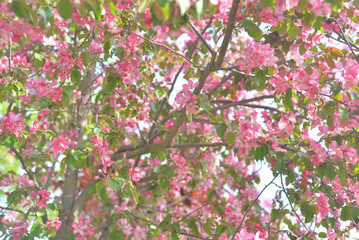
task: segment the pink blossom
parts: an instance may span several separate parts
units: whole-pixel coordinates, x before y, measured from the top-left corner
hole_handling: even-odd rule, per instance
[[[95,54],[95,53],[99,53],[100,54],[104,52],[104,51],[101,44],[97,42],[94,40],[92,40],[90,44],[89,49],[90,53]]]
[[[12,239],[15,240],[20,240],[24,234],[28,232],[27,228],[28,226],[25,221],[25,220],[20,221],[22,222],[17,222],[11,227],[9,232],[12,234]]]
[[[48,220],[46,223],[46,227],[50,228],[54,228],[52,229],[56,232],[60,229],[61,225],[61,222],[58,217],[52,220]]]
[[[5,130],[10,131],[11,134],[15,134],[19,139],[21,136],[21,131],[25,130],[25,126],[23,121],[22,118],[22,114],[20,113],[9,112],[8,116],[5,115],[2,119],[3,123],[4,121]]]
[[[42,209],[46,207],[47,205],[47,200],[48,202],[51,198],[50,195],[52,194],[45,189],[41,189],[43,190],[38,190],[37,192],[33,192],[32,195],[33,199],[34,198],[38,196],[40,196],[39,200],[37,201],[37,205],[39,209]]]
[[[27,186],[33,186],[34,184],[35,183],[31,180],[29,178],[27,175],[18,175],[16,180],[15,182],[20,185]]]
[[[337,235],[335,231],[332,233],[330,232],[335,229],[332,229],[330,226],[327,231],[328,236],[328,240],[333,240],[337,239]]]
[[[81,216],[79,220],[79,222],[73,222],[71,225],[71,232],[72,230],[73,234],[77,234],[76,236],[76,240],[87,240],[87,237],[93,237],[94,232],[94,228],[92,224],[91,225],[92,221],[91,219],[85,219],[85,215],[83,214],[81,214]]]
[[[317,199],[317,203],[318,211],[323,219],[324,218],[325,218],[329,212],[331,212],[330,208],[328,204],[329,199],[328,198],[327,196],[322,193],[315,193],[314,195]]]
[[[54,139],[52,142],[53,146],[52,151],[56,154],[58,152],[62,153],[66,151],[65,150],[69,149],[68,142],[70,141],[62,136],[61,135],[58,139]]]

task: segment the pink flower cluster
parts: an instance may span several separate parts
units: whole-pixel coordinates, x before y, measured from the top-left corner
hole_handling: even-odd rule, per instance
[[[16,222],[12,227],[9,232],[12,234],[12,239],[15,240],[20,240],[23,236],[24,234],[28,232],[27,228],[28,226],[23,219],[21,222]]]
[[[5,115],[2,119],[3,122],[5,127],[5,130],[9,131],[11,134],[15,134],[16,137],[20,138],[21,136],[21,131],[25,130],[25,126],[23,121],[22,118],[22,114],[20,113],[9,112],[8,116]],[[0,134],[2,131],[2,126],[0,123]]]
[[[246,49],[243,49],[241,53],[242,57],[242,58],[238,60],[238,66],[239,64],[241,70],[244,70],[248,72],[246,73],[250,73],[254,67],[271,66],[275,64],[278,60],[278,58],[274,56],[274,49],[270,48],[270,44],[257,43],[257,42],[253,40],[253,41],[249,42]]]
[[[52,142],[53,147],[52,148],[53,155],[56,156],[57,152],[64,153],[65,151],[65,150],[69,149],[68,143],[69,145],[69,140],[65,138],[62,136],[61,135],[58,139],[54,139]]]
[[[140,180],[139,175],[140,169],[137,167],[133,168],[134,169],[130,168],[126,171],[130,174],[131,174],[132,180],[136,182],[137,184]]]
[[[305,91],[304,95],[312,99],[316,98],[315,94],[317,93],[321,93],[322,89],[318,86],[320,86],[319,77],[320,79],[320,73],[319,73],[315,70],[314,69],[310,75],[308,75],[304,70],[300,72],[293,75],[293,86],[296,90],[300,92]]]
[[[107,173],[107,168],[112,166],[114,163],[115,162],[111,160],[111,154],[114,152],[111,150],[109,150],[108,146],[108,142],[104,140],[104,142],[101,137],[94,136],[92,139],[93,145],[97,148],[92,152],[96,155],[100,155],[100,163],[103,167],[103,169],[102,169],[104,173]],[[95,166],[98,166],[98,163],[96,161],[94,162]]]
[[[104,50],[101,44],[93,40],[92,41],[90,44],[89,49],[90,53],[94,54],[98,53],[100,54],[104,52]]]
[[[47,201],[51,199],[50,194],[51,193],[46,190],[47,189],[44,189],[40,190],[36,191],[38,192],[33,192],[32,195],[33,198],[37,198],[35,197],[40,196],[40,198],[37,202],[37,205],[39,209],[42,209],[46,207],[47,205]]]
[[[27,186],[32,186],[34,185],[34,181],[30,180],[28,176],[29,175],[18,175],[16,181],[15,181],[18,185]]]
[[[317,199],[317,203],[318,211],[323,219],[324,218],[325,218],[330,211],[331,213],[331,210],[328,204],[329,199],[328,198],[327,196],[322,193],[315,193],[314,195]]]
[[[61,225],[61,222],[58,217],[52,220],[48,220],[46,223],[46,227],[50,228],[54,228],[52,229],[56,232],[60,229]]]
[[[29,91],[29,95],[32,96],[45,97],[50,98],[52,102],[61,101],[62,97],[61,93],[63,92],[63,91],[61,87],[57,87],[57,81],[52,81],[50,82],[44,81],[41,77],[37,79],[35,78],[32,79],[27,81],[26,85],[26,89]]]
[[[73,222],[71,225],[71,232],[72,230],[73,234],[77,234],[76,239],[77,240],[87,240],[87,237],[95,237],[93,236],[94,232],[94,228],[92,224],[91,226],[92,220],[90,219],[85,219],[85,218],[84,214],[82,214],[79,220],[79,222]]]
[[[310,140],[309,139],[309,143],[311,147],[315,150],[315,154],[311,156],[311,160],[315,166],[318,166],[323,164],[325,160],[326,156],[326,150],[320,145],[321,144],[314,141]]]
[[[197,99],[196,98],[195,95],[192,95],[193,90],[198,86],[198,82],[194,83],[193,82],[192,80],[188,80],[188,83],[183,85],[183,90],[176,95],[175,100],[176,103],[179,104],[179,108],[182,109],[184,105],[186,105],[188,101]],[[188,110],[191,112],[191,106]]]

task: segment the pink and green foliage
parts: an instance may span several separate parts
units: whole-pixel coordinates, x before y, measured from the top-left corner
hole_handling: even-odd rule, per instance
[[[0,170],[0,239],[135,239],[351,239],[359,234],[359,83],[359,32],[359,0],[141,0],[2,0],[0,4]],[[266,167],[272,172],[273,177],[262,174]],[[275,190],[268,194],[268,186]]]

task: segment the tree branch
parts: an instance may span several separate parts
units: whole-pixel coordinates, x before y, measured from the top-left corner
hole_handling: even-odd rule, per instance
[[[228,146],[228,144],[226,143],[220,142],[216,142],[218,143],[197,143],[181,144],[174,144],[168,147],[169,148],[191,148],[208,147],[213,147]]]
[[[201,70],[199,66],[194,63],[189,59],[185,56],[179,53],[174,50],[163,44],[158,43],[151,40],[145,37],[130,31],[127,32],[131,34],[132,34],[145,40],[155,45],[159,46],[168,50],[172,52],[185,60],[191,64],[196,68],[199,70]]]
[[[282,188],[288,200],[290,206],[292,210],[296,216],[305,228],[306,228],[306,229],[308,233],[309,229],[307,227],[300,218],[294,209],[291,203],[288,195],[284,186],[283,181],[282,174],[280,174],[280,176]]]
[[[28,169],[24,160],[18,151],[17,151],[14,147],[10,150],[14,152],[17,157],[20,161],[23,168],[31,180],[34,181],[35,187],[38,189],[36,190],[41,190],[41,188],[37,181],[34,177],[32,173]]]
[[[189,20],[189,24],[191,28],[192,28],[203,44],[204,44],[211,54],[214,59],[216,55],[216,53],[213,48],[209,45],[202,35],[198,30],[193,24],[191,20]]]
[[[270,186],[277,177],[279,175],[277,174],[271,181],[269,184],[267,184],[257,196],[256,199],[254,199],[249,207],[245,213],[239,226],[238,226],[231,239],[232,240],[236,237],[235,236],[238,232],[243,224],[246,217],[250,210],[258,199],[268,186]]]
[[[64,186],[62,198],[62,208],[59,214],[60,220],[62,224],[60,228],[55,237],[55,240],[59,239],[60,240],[68,238],[71,232],[71,223],[74,221],[78,221],[79,216],[89,197],[86,191],[86,196],[81,198],[82,202],[76,201],[77,204],[75,204],[77,186],[78,174],[78,168],[75,169],[68,165],[67,164],[64,181]],[[92,87],[95,77],[95,63],[87,69],[87,73],[82,82],[81,95],[80,102],[83,99],[89,101],[91,96]],[[83,140],[83,138],[89,120],[88,116],[90,111],[88,108],[81,108],[82,105],[79,102],[77,113],[77,120],[79,128],[78,138],[76,140],[81,147]],[[93,180],[92,178],[86,187],[88,187]],[[80,196],[83,196],[84,190]]]
[[[341,37],[340,34],[337,33],[339,37],[343,38],[343,39],[347,45],[350,49],[354,56],[357,62],[359,63],[359,60],[356,54],[353,49],[351,44],[349,42],[345,36],[345,34],[342,28],[336,19],[331,17],[330,19],[329,17],[329,20],[334,21],[337,25],[340,30],[340,31],[342,35]]]
[[[229,43],[232,37],[232,33],[234,28],[235,22],[236,17],[239,5],[240,0],[233,0],[232,6],[229,15],[228,20],[227,27],[222,44],[220,48],[220,50],[216,64],[217,68],[220,68],[222,65],[224,61],[225,56],[229,45]]]

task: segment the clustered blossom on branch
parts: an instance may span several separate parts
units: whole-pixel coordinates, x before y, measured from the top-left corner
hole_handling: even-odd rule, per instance
[[[45,1],[13,0],[0,2],[0,139],[1,165],[0,182],[0,230],[5,238],[102,239],[257,239],[349,239],[359,231],[359,179],[358,175],[359,145],[359,62],[357,41],[359,21],[359,6],[357,1],[295,0],[204,0],[200,1],[180,0],[145,1],[123,0]],[[273,176],[262,176],[266,168]]]

